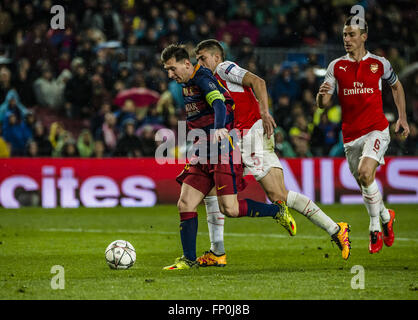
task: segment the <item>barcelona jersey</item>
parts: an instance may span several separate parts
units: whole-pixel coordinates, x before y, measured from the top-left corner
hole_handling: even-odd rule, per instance
[[[209,69],[197,64],[190,80],[183,84],[183,93],[186,112],[186,121],[188,130],[199,129],[205,131],[205,138],[200,137],[195,139],[195,144],[206,144],[207,155],[210,156],[210,146],[212,138],[212,134],[211,130],[215,129],[215,111],[211,104],[218,99],[224,102],[226,108],[225,127],[229,133],[234,127],[234,116],[233,112],[234,106],[234,101],[229,93],[216,78]]]
[[[220,98],[224,103],[226,107],[226,116],[225,127],[229,132],[233,127],[234,118],[233,115],[234,102],[228,91],[219,83],[210,70],[197,64],[191,78],[187,83],[183,84],[183,93],[186,112],[186,116],[187,126],[189,130],[194,129],[203,129],[209,137],[210,129],[214,129],[215,112],[212,106],[212,102]]]

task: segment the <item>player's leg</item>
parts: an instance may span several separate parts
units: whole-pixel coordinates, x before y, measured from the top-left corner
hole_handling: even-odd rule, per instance
[[[364,202],[370,217],[369,229],[371,240],[370,249],[371,253],[378,252],[381,248],[381,239],[383,236],[383,241],[386,246],[392,246],[394,239],[393,223],[395,218],[395,210],[387,209],[385,206],[382,195],[375,180],[376,171],[379,164],[375,159],[365,157],[360,160],[358,171],[358,177],[357,181],[361,189]],[[378,234],[381,232],[380,225],[380,221],[382,224],[383,234]]]
[[[364,203],[367,209],[370,218],[369,229],[370,236],[369,247],[369,253],[377,253],[382,249],[383,243],[380,222],[380,209],[382,201],[382,197],[375,179],[376,170],[379,164],[376,160],[368,157],[363,157],[360,161],[358,169],[358,180],[360,185]]]
[[[369,253],[375,253],[380,251],[383,244],[380,223],[381,218],[388,236],[386,239],[389,246],[392,245],[394,237],[392,225],[393,225],[394,213],[390,212],[385,208],[382,195],[378,187],[375,177],[377,168],[380,164],[384,164],[383,158],[389,144],[390,140],[388,129],[381,131],[374,131],[352,142],[352,148],[355,148],[361,152],[359,157],[356,151],[355,158],[348,157],[350,169],[359,184],[365,205],[370,218],[369,229],[370,234]]]
[[[242,160],[245,166],[245,173],[249,173],[253,175],[258,182],[267,175],[272,167],[277,167],[281,168],[280,162],[274,152],[274,140],[273,135],[268,139],[263,130],[262,120],[257,120],[249,131],[244,134],[240,142],[240,149],[242,157]],[[293,237],[296,233],[296,222],[289,212],[285,202],[286,198],[279,195],[285,195],[286,190],[285,190],[283,185],[278,182],[269,179],[271,188],[264,189],[270,200],[275,204],[281,207],[281,214],[276,217],[276,221],[280,223],[289,233]],[[247,203],[243,201],[239,205],[244,208],[242,213],[245,214],[245,206],[251,205],[252,207],[253,203],[247,201]],[[272,197],[273,192],[277,197]]]
[[[210,240],[211,244],[210,251],[219,256],[225,254],[223,235],[224,233],[224,222],[225,216],[221,212],[219,208],[218,200],[215,189],[214,187],[204,199],[205,208],[206,208],[208,228]]]
[[[379,202],[379,215],[383,228],[383,234],[384,241],[387,246],[391,246],[394,240],[394,236],[392,227],[394,219],[395,213],[394,211],[386,208],[382,197],[375,181],[376,170],[379,165],[384,164],[384,155],[390,142],[389,128],[386,129],[382,131],[374,131],[368,134],[366,137],[361,159],[358,166],[358,175],[357,180],[363,193],[364,186],[371,188],[372,190],[377,190],[381,200]],[[365,160],[361,160],[369,158],[372,160]]]
[[[244,147],[247,147],[243,152],[243,160],[246,166],[263,188],[270,201],[286,203],[288,207],[297,211],[306,217],[312,222],[327,232],[336,243],[341,250],[344,260],[349,257],[351,248],[348,237],[349,228],[347,223],[336,223],[328,216],[312,201],[307,197],[302,194],[292,191],[288,191],[285,186],[282,166],[277,156],[274,151],[274,139],[272,135],[268,140],[265,135],[261,135],[262,131],[262,126],[252,134],[257,138],[249,143],[249,137],[244,137],[243,142]],[[291,235],[296,235],[296,223],[293,221],[282,225],[294,225],[293,230],[288,230]],[[252,148],[248,148],[248,143],[259,144],[259,141],[263,141],[262,151],[259,146],[253,144]],[[251,155],[248,150],[251,150]]]
[[[268,204],[256,201],[250,199],[238,200],[237,193],[245,188],[246,184],[245,180],[243,178],[243,167],[242,163],[233,164],[231,160],[230,164],[220,163],[213,166],[213,174],[215,186],[217,194],[220,211],[225,215],[229,217],[241,217],[245,216],[256,217],[264,217],[269,216],[277,219],[285,214],[285,206],[279,203],[272,204]]]
[[[174,264],[164,268],[164,270],[172,270],[187,269],[197,265],[196,260],[196,241],[198,226],[197,208],[206,194],[213,188],[213,182],[209,174],[205,170],[206,167],[198,166],[186,166],[182,173],[177,177],[177,181],[181,184],[181,193],[177,205],[180,216],[180,235],[183,251],[183,256],[175,260]]]
[[[269,139],[264,135],[259,135],[257,140],[251,142],[256,144],[263,140],[263,147],[261,152],[255,152],[250,157],[244,149],[243,156],[243,160],[245,164],[263,188],[270,201],[284,201],[291,208],[297,211],[306,217],[312,222],[327,232],[332,236],[338,233],[340,226],[324,213],[315,203],[305,196],[296,192],[287,190],[285,186],[282,166],[277,156],[274,152],[274,139],[272,135]],[[253,147],[253,151],[257,150],[257,147]],[[295,234],[296,232],[296,224],[295,226]],[[246,137],[244,137],[244,143]]]
[[[280,200],[285,201],[288,207],[293,209],[307,218],[313,223],[327,232],[331,236],[339,231],[339,226],[317,206],[314,202],[304,195],[293,191],[287,190],[285,186],[284,179],[283,170],[279,168],[271,168],[268,174],[259,181],[260,185],[262,186],[270,200],[272,202]]]
[[[201,202],[205,195],[200,191],[191,186],[186,183],[183,183],[181,191],[180,197],[177,204],[180,215],[180,232],[183,249],[183,253],[186,258],[193,261],[196,259],[196,240],[198,224],[197,211],[197,207]]]
[[[210,241],[211,245],[209,250],[205,252],[200,256],[197,259],[199,266],[204,267],[212,266],[223,267],[227,264],[225,251],[224,244],[224,227],[225,215],[220,212],[218,201],[215,187],[209,193],[204,199],[205,208],[206,208],[208,228]]]
[[[349,228],[348,224],[343,222],[339,223],[335,222],[318,207],[315,202],[314,202],[304,195],[293,191],[287,190],[285,186],[283,171],[281,168],[274,167],[270,169],[268,174],[258,181],[263,188],[271,201],[275,201],[285,199],[287,206],[300,213],[307,218],[313,223],[328,233],[334,242],[336,242],[342,252],[342,256],[345,260],[349,258],[351,247],[348,236]]]

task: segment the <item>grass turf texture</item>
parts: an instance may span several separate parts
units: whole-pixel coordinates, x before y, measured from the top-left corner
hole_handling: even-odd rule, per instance
[[[269,218],[254,218],[226,219],[225,236],[228,264],[225,268],[199,268],[195,270],[163,271],[162,267],[170,264],[182,253],[179,232],[179,217],[175,206],[157,206],[152,208],[72,209],[53,209],[25,208],[17,210],[0,209],[0,299],[141,299],[145,300],[220,299],[259,300],[282,299],[418,299],[418,205],[403,205],[389,206],[396,210],[395,234],[396,240],[392,248],[383,247],[382,252],[372,255],[368,254],[368,216],[363,205],[335,205],[321,207],[336,221],[347,221],[351,226],[352,253],[348,261],[344,261],[337,246],[331,244],[329,236],[298,213],[293,212],[298,228],[296,237],[291,238],[282,227]],[[137,252],[137,262],[130,270],[112,270],[105,264],[104,251],[108,244],[117,239],[127,240],[133,244]],[[198,255],[209,248],[205,208],[199,207],[199,232],[197,242]],[[51,290],[52,268],[55,264],[65,267],[65,290]],[[350,268],[360,264],[364,269],[364,289],[352,289],[351,282],[354,275]]]

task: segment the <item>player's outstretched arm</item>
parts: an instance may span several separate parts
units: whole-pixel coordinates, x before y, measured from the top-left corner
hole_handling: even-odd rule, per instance
[[[277,125],[276,124],[273,117],[271,116],[269,112],[268,99],[268,95],[265,80],[252,73],[248,71],[243,78],[242,83],[244,85],[252,88],[257,99],[259,101],[260,113],[263,123],[264,132],[266,133],[268,138],[272,135]]]
[[[331,107],[331,102],[332,96],[329,92],[332,90],[332,86],[327,82],[325,82],[320,86],[319,91],[316,97],[316,102],[318,107],[321,108]]]
[[[396,123],[395,130],[397,134],[401,128],[403,129],[402,134],[403,137],[407,138],[409,134],[409,126],[407,122],[406,109],[406,103],[404,89],[399,79],[395,84],[391,86],[394,101],[398,111],[398,119]]]

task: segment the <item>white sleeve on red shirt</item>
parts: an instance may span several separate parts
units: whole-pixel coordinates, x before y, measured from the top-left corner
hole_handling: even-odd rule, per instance
[[[384,69],[384,74],[382,75],[382,79],[387,81],[390,86],[392,86],[398,81],[398,77],[395,72],[394,72],[390,62],[386,59],[383,57],[381,57],[381,61],[383,65]]]
[[[249,71],[245,69],[238,66],[237,64],[230,61],[224,61],[217,66],[216,71],[221,78],[226,81],[237,84],[242,85],[242,82],[245,75],[245,74]]]
[[[328,94],[333,94],[335,90],[337,83],[336,79],[334,75],[334,69],[336,62],[340,59],[334,59],[329,65],[327,69],[327,70],[324,81],[330,84],[332,89],[329,92],[328,90]]]

